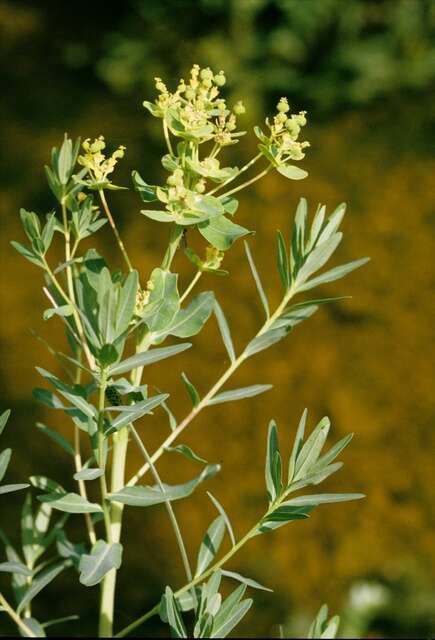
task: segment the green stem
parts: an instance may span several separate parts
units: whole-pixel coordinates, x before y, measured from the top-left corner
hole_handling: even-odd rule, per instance
[[[0,594],[0,604],[4,610],[21,630],[25,635],[27,637],[35,638],[37,637],[33,631],[29,628],[23,620],[9,604],[1,592]]]
[[[172,157],[175,157],[170,140],[168,128],[167,124],[165,119],[163,119],[163,130],[165,139],[168,149],[169,152]]]
[[[236,358],[213,386],[201,400],[182,421],[177,426],[154,453],[150,458],[153,463],[160,458],[165,451],[166,447],[170,446],[187,427],[192,421],[217,393],[225,383],[244,361],[247,358],[246,349]],[[265,322],[256,335],[255,338],[259,337],[269,329],[275,320],[279,317],[291,298],[296,292],[294,287],[290,287],[286,293],[282,301],[275,311]],[[149,464],[145,463],[132,478],[128,481],[127,486],[134,486],[142,476],[150,470]]]
[[[124,245],[112,216],[105,197],[104,191],[101,188],[98,193],[105,212],[113,231],[119,247],[125,261],[130,272],[133,270],[131,263]]]
[[[171,502],[167,499],[165,499],[165,505],[173,528],[179,549],[188,582],[192,580],[192,573],[187,553],[181,531],[174,512]],[[159,488],[163,495],[165,494],[165,490],[159,474],[151,460],[148,452],[137,432],[134,426],[130,425],[130,431],[135,441],[147,462],[150,466],[151,471]]]
[[[221,184],[216,187],[206,195],[212,195],[222,188],[224,187],[233,181],[238,178],[252,166],[262,157],[262,153],[259,153],[246,164],[242,168],[238,173],[233,176],[229,178]]]
[[[202,275],[202,271],[198,271],[180,298],[180,306],[185,299],[186,299],[193,289],[201,277]]]
[[[98,429],[98,463],[100,467],[104,472],[100,479],[100,485],[107,541],[112,544],[111,515],[107,500],[107,488],[105,468],[104,441],[104,432],[103,411],[104,411],[107,374],[103,371],[101,377],[98,408],[99,412]],[[99,627],[99,637],[111,637],[113,633],[114,599],[114,583],[116,579],[116,570],[112,569],[104,578],[101,587]]]
[[[183,235],[183,227],[175,224],[171,231],[168,248],[167,249],[160,268],[168,272],[169,270]]]
[[[258,174],[251,179],[245,182],[231,190],[221,195],[221,197],[227,197],[245,188],[254,183],[265,176],[271,169],[273,165],[269,165],[268,167]]]

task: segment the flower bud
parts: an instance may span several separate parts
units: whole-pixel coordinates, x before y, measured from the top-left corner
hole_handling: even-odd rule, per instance
[[[279,101],[277,105],[277,110],[281,113],[285,113],[289,111],[290,109],[287,98],[283,97],[279,100]]]
[[[233,110],[236,115],[240,115],[244,114],[246,110],[244,105],[242,101],[238,101],[234,106]]]
[[[214,84],[215,82],[216,86],[221,87],[225,85],[226,81],[225,75],[224,75],[223,71],[220,71],[219,73],[214,76]]]

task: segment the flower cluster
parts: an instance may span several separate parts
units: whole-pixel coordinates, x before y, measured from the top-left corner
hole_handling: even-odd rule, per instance
[[[271,162],[275,166],[283,165],[290,160],[302,160],[305,156],[304,149],[310,146],[309,141],[299,141],[299,137],[301,130],[307,123],[306,112],[302,111],[296,114],[289,115],[290,108],[287,98],[282,97],[277,104],[277,113],[273,118],[271,122],[269,118],[266,119],[266,124],[269,129],[269,135],[265,135],[263,131],[258,127],[255,128],[255,132],[262,144],[258,146],[262,152]]]
[[[181,79],[175,92],[171,93],[161,78],[155,78],[156,88],[159,92],[155,103],[143,102],[144,106],[150,110],[153,115],[163,118],[173,135],[202,142],[213,140],[220,147],[234,144],[243,132],[236,132],[237,127],[236,118],[245,112],[244,104],[239,101],[231,111],[228,107],[225,100],[220,97],[220,89],[227,83],[224,73],[220,70],[216,75],[209,67],[200,69],[199,65],[193,65],[188,80]]]
[[[101,135],[91,143],[89,138],[85,140],[82,144],[83,149],[85,153],[78,156],[78,163],[87,169],[91,178],[87,185],[91,188],[95,188],[108,187],[110,183],[107,179],[107,176],[112,173],[119,159],[123,158],[125,150],[125,146],[121,145],[113,152],[111,156],[107,156],[103,152],[106,147],[104,136]]]

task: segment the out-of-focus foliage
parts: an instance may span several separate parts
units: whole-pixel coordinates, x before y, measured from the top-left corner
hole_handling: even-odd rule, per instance
[[[296,614],[295,605],[306,608],[310,621],[325,598],[323,583],[328,583],[330,610],[341,613],[347,590],[357,578],[402,585],[393,597],[410,616],[389,615],[372,622],[372,629],[390,637],[430,635],[434,625],[427,604],[435,570],[434,554],[435,492],[433,477],[435,438],[433,295],[434,217],[434,3],[429,0],[302,0],[289,2],[148,0],[138,3],[47,2],[0,2],[0,47],[4,69],[2,111],[3,181],[1,208],[2,303],[0,380],[4,405],[18,408],[7,446],[13,446],[32,429],[28,459],[23,454],[14,481],[20,482],[31,468],[45,466],[47,475],[57,475],[61,462],[46,457],[57,450],[34,432],[31,422],[48,418],[28,400],[38,379],[29,362],[50,363],[44,346],[26,332],[30,324],[43,336],[47,329],[39,315],[39,294],[32,287],[33,267],[18,259],[6,243],[19,234],[18,206],[38,203],[40,213],[50,211],[51,203],[39,189],[42,178],[39,168],[64,130],[91,136],[101,133],[127,147],[124,165],[158,174],[159,168],[149,162],[156,145],[152,125],[140,106],[156,75],[172,77],[174,83],[195,58],[222,69],[250,95],[247,115],[285,93],[293,98],[295,108],[308,108],[311,149],[305,166],[310,173],[309,183],[284,185],[270,176],[258,189],[254,200],[240,210],[240,224],[254,229],[268,246],[276,228],[287,228],[290,213],[302,192],[311,203],[324,202],[330,207],[345,199],[348,203],[348,241],[343,261],[363,252],[372,257],[371,265],[346,282],[354,298],[324,310],[279,350],[281,365],[271,350],[252,365],[270,382],[285,382],[286,393],[272,393],[266,404],[236,405],[230,421],[217,405],[191,429],[203,434],[205,459],[219,443],[226,446],[225,465],[246,498],[242,506],[231,493],[219,495],[241,532],[256,511],[261,492],[258,469],[246,474],[245,466],[264,447],[264,425],[271,416],[290,429],[307,403],[315,416],[331,415],[336,439],[352,429],[357,435],[347,456],[341,484],[366,492],[368,499],[345,510],[331,506],[327,516],[303,523],[303,537],[278,532],[272,552],[258,540],[234,569],[243,573],[257,554],[254,578],[267,583],[269,574],[280,575],[281,609],[272,611],[268,594],[254,612],[259,635]],[[126,620],[152,603],[161,586],[153,571],[145,585],[139,571],[136,580],[129,569],[163,537],[173,544],[164,512],[157,527],[150,531],[142,515],[134,514],[128,524],[136,541],[134,557],[125,557],[127,580],[120,574]],[[134,197],[123,210],[113,204],[126,240],[143,272],[158,259],[164,239],[148,227]],[[224,308],[234,327],[234,342],[255,328],[258,310],[247,265],[234,284],[241,292],[238,300]],[[212,324],[197,342],[216,363],[214,372],[195,359],[188,368],[201,371],[200,379],[206,387],[225,364],[218,340],[210,344]],[[276,55],[270,46],[291,46],[291,38],[278,39],[280,29],[288,33],[297,13],[307,23],[300,62],[291,53]],[[194,503],[181,525],[196,532],[198,545],[207,515]],[[253,239],[258,267],[267,272],[271,259]],[[250,385],[251,372],[247,365],[234,386]],[[364,17],[343,36],[352,12]],[[230,270],[244,261],[241,247],[231,258]],[[244,451],[238,442],[249,431],[252,449]],[[84,617],[93,606],[89,599],[81,604]],[[64,585],[64,601],[78,596]],[[298,361],[298,372],[287,365]],[[242,142],[239,152],[249,158]],[[331,284],[327,295],[338,293]]]

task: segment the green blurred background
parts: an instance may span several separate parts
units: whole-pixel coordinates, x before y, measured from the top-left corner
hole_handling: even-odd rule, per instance
[[[298,184],[272,174],[241,200],[238,222],[257,231],[251,246],[272,298],[278,288],[272,257],[275,229],[286,231],[299,196],[306,196],[313,210],[320,201],[331,208],[343,200],[349,203],[340,262],[368,255],[373,259],[367,267],[323,291],[329,295],[351,294],[354,298],[323,308],[286,341],[246,364],[229,386],[271,382],[276,386],[267,396],[205,411],[184,438],[209,460],[223,462],[223,474],[209,486],[231,515],[237,532],[244,532],[263,507],[263,465],[266,424],[272,416],[279,422],[283,439],[290,441],[303,408],[308,406],[312,424],[326,413],[332,418],[334,440],[351,430],[357,434],[344,458],[345,467],[327,488],[363,491],[368,497],[362,502],[320,508],[311,519],[257,539],[233,562],[231,568],[274,587],[275,594],[259,593],[241,632],[250,636],[277,635],[277,623],[285,624],[287,635],[300,635],[322,601],[346,615],[345,635],[368,634],[372,637],[421,637],[435,632],[434,333],[434,267],[435,2],[428,0],[131,0],[118,2],[0,1],[2,189],[0,371],[2,405],[14,408],[6,443],[16,449],[10,483],[37,471],[66,482],[71,472],[63,455],[33,428],[38,419],[68,434],[69,426],[59,413],[46,411],[31,399],[31,388],[41,384],[33,365],[40,364],[56,372],[57,367],[42,344],[29,334],[30,327],[59,346],[64,344],[60,326],[43,323],[40,271],[14,254],[8,241],[22,238],[17,212],[20,205],[45,214],[54,204],[44,180],[43,165],[65,131],[84,138],[104,134],[109,142],[128,146],[116,183],[127,184],[133,167],[152,183],[163,175],[159,159],[164,151],[159,128],[140,103],[154,95],[153,76],[162,76],[172,87],[194,62],[226,70],[229,101],[243,99],[248,109],[244,120],[249,131],[270,112],[281,95],[287,95],[294,110],[307,109],[310,119],[305,133],[312,146],[303,165],[311,176]],[[125,538],[129,540],[119,582],[118,621],[123,625],[155,603],[164,584],[179,585],[183,577],[164,509],[126,510]],[[229,253],[224,265],[231,271],[230,279],[203,279],[203,288],[215,288],[231,324],[237,345],[243,345],[260,322],[260,312],[241,243]],[[134,262],[145,277],[162,256],[167,230],[139,215],[140,202],[133,192],[114,193],[111,204]],[[82,620],[57,633],[93,634],[92,613],[98,598],[97,588],[85,591],[71,574],[57,579],[34,609],[38,619],[80,612]],[[225,366],[225,356],[212,319],[183,363],[183,368],[202,391],[207,389]],[[203,493],[176,508],[192,555],[214,513]],[[172,392],[172,405],[180,418],[189,406],[179,380],[179,366],[152,368],[148,381]],[[12,498],[2,500],[0,524],[14,538],[18,527],[18,506]],[[194,468],[173,458],[160,466],[166,481],[188,479]],[[113,266],[122,266],[111,236],[105,229],[98,234],[98,248],[113,257]],[[161,415],[155,425],[144,421],[143,434],[153,444],[167,427]],[[232,150],[239,166],[253,154],[255,141],[246,139]],[[180,259],[178,265],[183,279],[189,278],[190,266]],[[158,621],[148,625],[147,633],[162,634]],[[141,461],[132,454],[131,471]],[[2,617],[0,634],[9,630]]]

